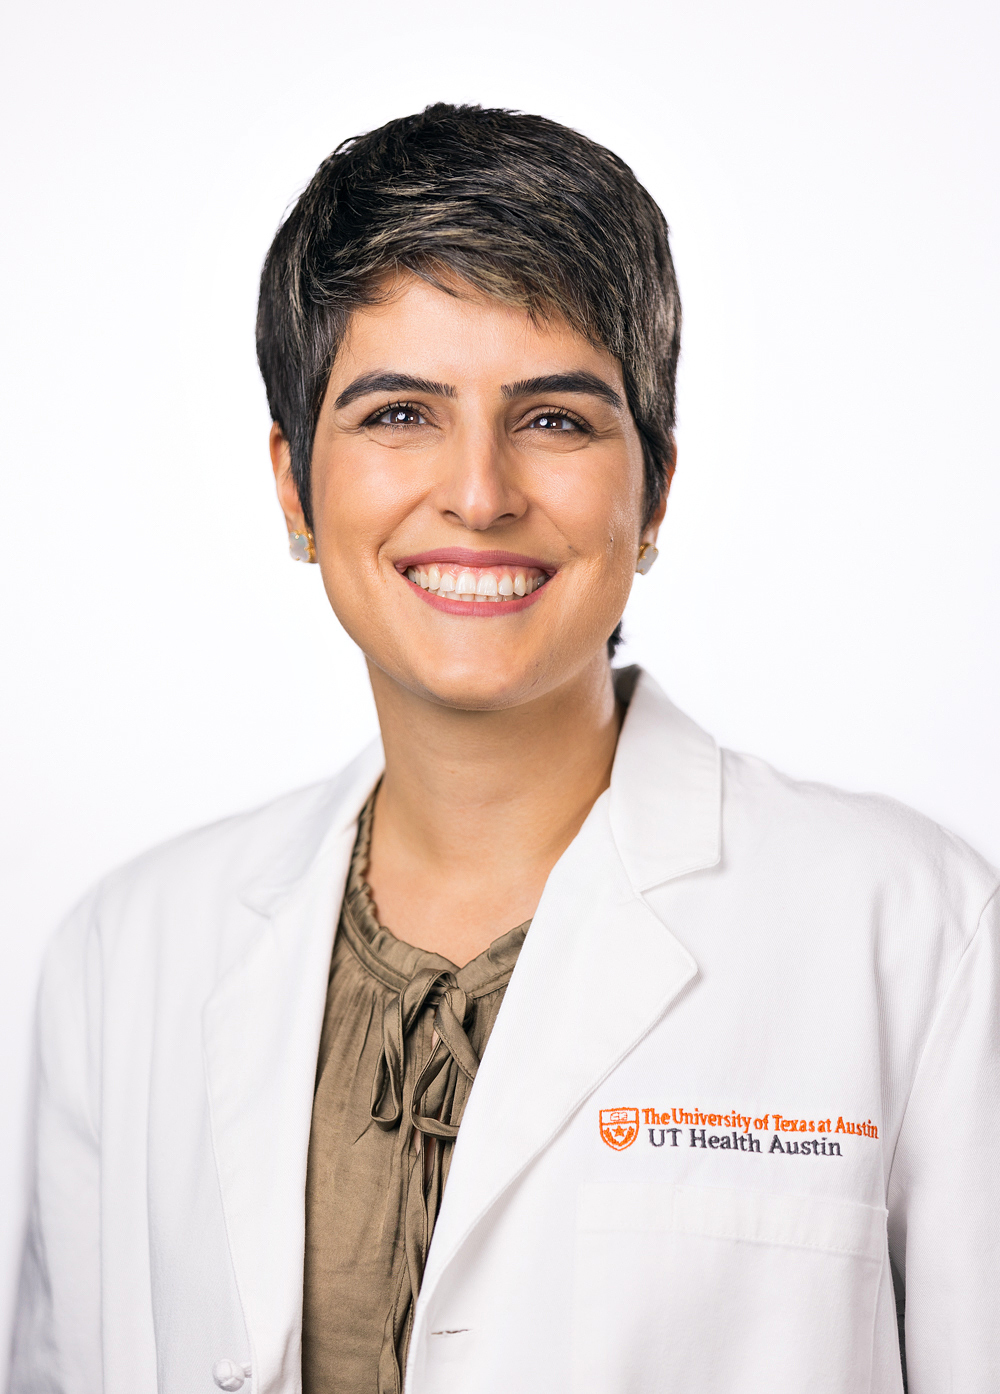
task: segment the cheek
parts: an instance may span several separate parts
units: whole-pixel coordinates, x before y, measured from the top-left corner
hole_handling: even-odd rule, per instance
[[[418,505],[420,494],[414,472],[401,469],[398,462],[386,458],[391,452],[375,451],[366,443],[346,442],[313,463],[313,504],[318,548],[322,560],[325,554],[331,565],[339,569],[346,565],[367,570],[377,567],[378,550],[398,525]]]
[[[591,563],[598,570],[616,570],[632,557],[638,542],[642,518],[642,474],[628,453],[610,451],[588,462],[586,469],[554,472],[541,502],[576,556]]]

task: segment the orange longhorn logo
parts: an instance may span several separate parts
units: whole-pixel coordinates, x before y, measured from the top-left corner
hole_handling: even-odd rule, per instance
[[[603,1141],[612,1149],[620,1151],[625,1149],[633,1143],[638,1135],[639,1127],[639,1112],[637,1108],[616,1108],[600,1110],[600,1131]]]

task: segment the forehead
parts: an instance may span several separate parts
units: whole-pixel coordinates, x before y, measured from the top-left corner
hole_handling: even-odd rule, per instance
[[[581,370],[597,374],[624,393],[620,363],[611,354],[582,335],[558,312],[537,320],[522,309],[488,296],[466,282],[456,282],[454,295],[408,273],[395,283],[384,301],[355,310],[333,366],[329,387],[336,388],[361,373],[387,367],[455,385],[485,389],[524,379]]]

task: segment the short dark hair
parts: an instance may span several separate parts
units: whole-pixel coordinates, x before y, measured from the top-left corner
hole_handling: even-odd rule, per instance
[[[334,359],[355,309],[379,301],[385,276],[405,269],[453,293],[455,276],[542,319],[553,310],[620,361],[630,410],[643,444],[646,520],[655,512],[672,467],[676,372],[682,312],[664,215],[625,163],[607,149],[568,127],[542,117],[505,110],[439,103],[342,143],[321,165],[277,232],[263,265],[257,321],[257,353],[272,416],[289,442],[292,471],[307,524],[312,524],[310,467],[315,430]]]

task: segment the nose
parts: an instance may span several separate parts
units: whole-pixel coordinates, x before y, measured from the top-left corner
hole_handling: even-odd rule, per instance
[[[441,477],[435,493],[435,504],[444,516],[472,531],[484,531],[518,520],[526,512],[527,502],[517,475],[516,463],[503,441],[484,423],[456,432],[441,460]]]

